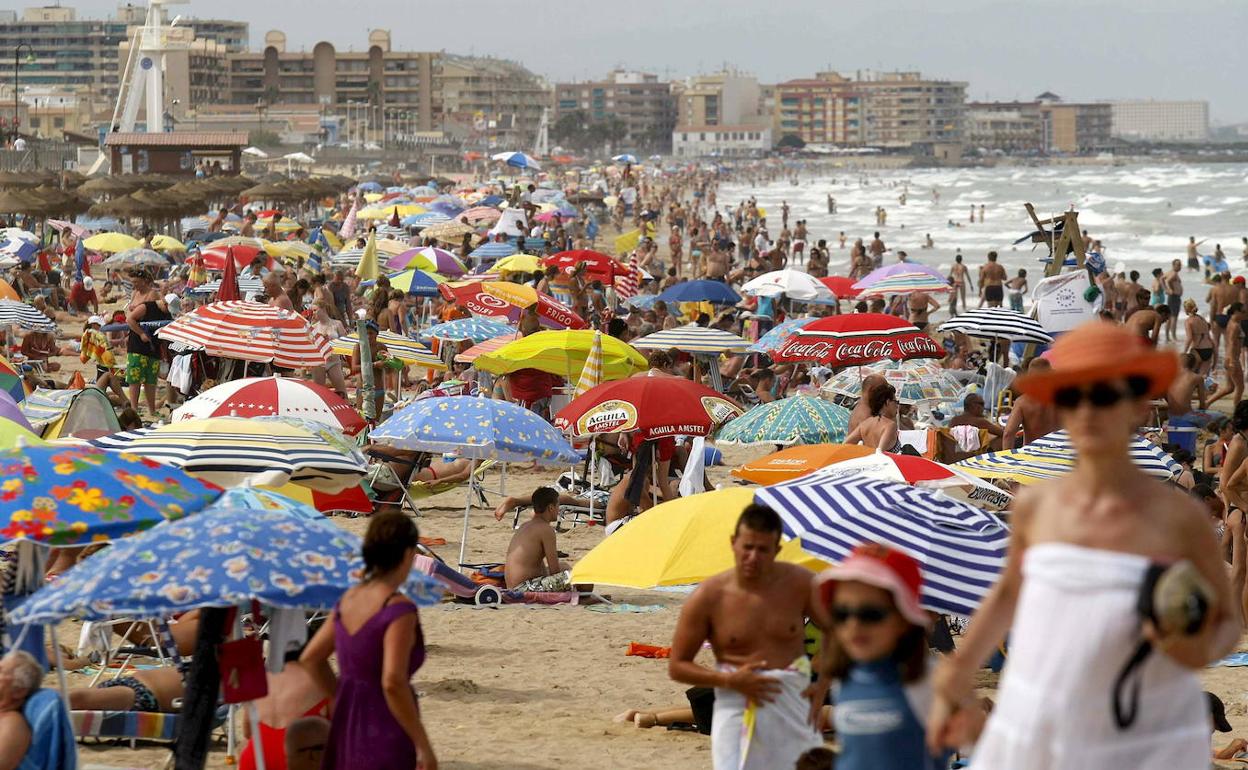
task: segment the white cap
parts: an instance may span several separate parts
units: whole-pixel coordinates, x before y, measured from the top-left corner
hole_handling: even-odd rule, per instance
[[[84,290],[89,291],[93,290],[94,286],[94,279],[90,276],[84,276],[82,282]]]
[[[100,325],[100,326],[104,325],[104,320],[102,316],[98,315],[91,315],[87,321],[88,325],[93,324]]]
[[[169,293],[164,296],[165,302],[169,304],[177,302],[179,298],[177,294],[173,293]]]

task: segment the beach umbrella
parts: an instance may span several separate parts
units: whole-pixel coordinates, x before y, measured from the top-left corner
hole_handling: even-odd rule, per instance
[[[623,378],[648,367],[647,359],[630,345],[613,337],[602,337],[594,330],[564,330],[541,331],[509,342],[492,352],[478,356],[473,363],[478,370],[498,375],[506,374],[523,369],[535,369],[557,375],[570,383],[581,375],[598,339],[601,352],[601,379],[611,380]]]
[[[496,242],[493,241],[482,244],[470,253],[469,257],[480,260],[494,260],[517,253],[518,250],[513,242],[507,241]]]
[[[595,330],[593,343],[572,395],[573,398],[581,396],[603,381],[603,349],[601,332]]]
[[[234,283],[234,299],[240,299],[252,295],[260,295],[264,290],[262,279],[250,276],[240,276]],[[192,288],[187,289],[188,293],[210,295],[216,293],[216,301],[223,301],[230,298],[222,295],[222,286],[230,286],[223,278],[209,281]]]
[[[449,242],[457,242],[462,236],[476,233],[475,227],[458,221],[448,221],[446,222],[432,224],[422,229],[421,236]]]
[[[1002,478],[1022,484],[1031,484],[1039,481],[1060,478],[1073,470],[1077,456],[1064,431],[1055,431],[1017,450],[1008,450],[977,455],[957,463],[954,467],[981,478]],[[1159,447],[1138,436],[1129,445],[1129,457],[1143,472],[1158,479],[1171,480],[1183,470],[1174,459]]]
[[[83,242],[84,248],[101,253],[115,253],[141,247],[143,242],[131,236],[115,232],[107,232],[94,235],[88,238]]]
[[[835,367],[866,363],[887,359],[902,360],[917,358],[942,358],[945,353],[933,339],[912,324],[895,316],[876,313],[847,314],[821,318],[794,332],[771,356],[776,362],[809,361]]]
[[[426,297],[434,297],[439,296],[438,286],[445,282],[444,278],[434,273],[419,269],[408,269],[388,276],[391,287],[397,289],[413,296]],[[376,282],[368,281],[363,285],[371,285]]]
[[[27,446],[44,446],[49,444],[35,433],[26,417],[21,411],[17,409],[15,418],[8,416],[10,413],[6,405],[4,418],[0,420],[0,450],[16,449]],[[7,398],[8,394],[0,394]],[[11,397],[7,400],[11,403]]]
[[[404,226],[422,229],[435,225],[451,221],[451,217],[443,213],[435,211],[427,211],[427,212],[406,217],[403,221]]]
[[[860,444],[823,443],[792,446],[746,463],[731,470],[732,474],[749,482],[767,486],[807,475],[831,464],[872,454],[877,450]]]
[[[554,422],[557,427],[573,436],[580,437],[596,434],[638,431],[645,440],[677,435],[707,436],[719,426],[741,415],[744,411],[739,405],[710,388],[683,378],[664,375],[646,375],[603,383],[574,399],[556,414]]]
[[[746,445],[757,444],[791,445],[798,444],[826,444],[844,441],[847,434],[850,414],[848,409],[816,397],[796,395],[756,406],[721,428],[716,437],[717,443]]]
[[[544,465],[555,466],[579,462],[582,458],[552,426],[535,413],[509,402],[492,399],[454,396],[423,399],[402,408],[371,432],[370,437],[374,442],[412,450],[430,452],[452,452],[464,457],[475,459],[495,458],[504,462],[536,461]]]
[[[743,284],[741,292],[748,295],[774,297],[782,294],[797,300],[830,300],[834,298],[830,290],[817,279],[805,272],[793,269],[783,269],[762,274]]]
[[[40,237],[32,232],[16,227],[0,228],[0,239],[11,241],[21,240],[36,245],[40,244]],[[78,237],[87,234],[85,230],[75,224],[51,219],[47,223],[59,230],[69,228]]]
[[[283,377],[261,377],[240,379],[219,384],[203,392],[172,412],[171,421],[176,424],[181,421],[227,416],[250,417],[273,415],[306,418],[332,427],[350,435],[360,432],[366,425],[363,419],[348,402],[329,389],[308,380]]]
[[[428,343],[435,339],[454,341],[466,340],[477,343],[500,336],[516,334],[516,328],[501,322],[484,318],[463,318],[435,325],[419,332],[417,338],[422,342]]]
[[[802,328],[817,319],[812,317],[789,319],[775,326],[749,347],[747,352],[758,352],[769,354],[780,347],[783,342],[798,329]]]
[[[34,431],[33,427],[22,412],[18,402],[10,393],[0,390],[0,428],[9,429],[8,423],[12,423],[24,431]],[[10,434],[0,436],[0,446],[8,447],[12,445],[11,439],[21,434],[8,433]]]
[[[447,365],[420,342],[391,332],[379,332],[377,338],[379,343],[384,346],[390,356],[409,365],[416,365],[437,371],[447,371]],[[348,358],[352,357],[359,342],[358,332],[354,332],[337,338],[330,343],[332,352]]]
[[[1053,339],[1038,321],[1018,312],[1005,308],[983,308],[968,311],[945,322],[939,327],[939,331],[958,331],[974,337],[1043,344],[1051,343]]]
[[[741,297],[723,282],[705,279],[682,282],[670,287],[658,295],[658,299],[667,303],[698,302],[707,302],[723,305],[732,305],[741,301]]]
[[[609,283],[614,281],[618,277],[630,274],[630,269],[628,265],[608,255],[590,250],[575,250],[560,252],[551,256],[543,258],[542,262],[548,266],[554,266],[566,271],[573,269],[582,263],[586,266],[584,270],[593,277]]]
[[[816,279],[825,287],[838,299],[851,299],[855,298],[859,295],[860,290],[853,288],[855,280],[851,278],[840,276],[831,276]]]
[[[486,206],[477,206],[466,210],[457,215],[456,218],[471,224],[486,223],[492,223],[498,220],[502,215],[500,210]]]
[[[855,283],[855,287],[860,289],[860,298],[876,298],[888,295],[911,294],[920,292],[937,293],[950,291],[951,287],[946,278],[933,276],[927,272],[910,272],[896,273],[882,278],[866,287]]]
[[[822,391],[858,398],[862,397],[862,385],[865,378],[871,375],[883,377],[896,390],[899,403],[912,404],[924,402],[958,400],[962,395],[964,386],[945,369],[933,363],[912,360],[908,361],[888,361],[847,368],[834,374],[822,387]]]
[[[660,331],[632,340],[631,345],[640,350],[666,350],[677,349],[683,352],[714,355],[744,353],[750,348],[750,342],[732,333],[708,327],[700,327],[694,323],[669,329]]]
[[[217,283],[217,301],[237,301],[243,299],[243,287],[238,275],[238,265],[232,254],[232,250],[227,252],[222,278]],[[249,282],[251,291],[258,294],[263,291],[262,281],[253,277]]]
[[[854,284],[854,288],[861,290],[870,288],[879,281],[894,275],[919,272],[924,273],[947,282],[947,278],[934,268],[915,262],[899,262],[875,269],[863,277]]]
[[[212,241],[211,246],[201,249],[200,256],[206,269],[219,271],[224,269],[227,256],[232,254],[236,264],[239,267],[250,264],[257,256],[263,256],[266,261],[266,267],[271,270],[277,264],[265,249],[269,242],[259,238],[238,236],[229,236]]]
[[[538,292],[531,286],[502,281],[468,281],[442,284],[438,288],[444,298],[476,315],[506,319],[511,322],[517,322],[526,308],[534,307],[542,327],[584,329],[588,324],[570,308],[552,297]]]
[[[355,270],[355,275],[364,280],[374,280],[379,277],[380,273],[376,234],[370,233],[368,239]]]
[[[26,262],[33,262],[40,250],[38,245],[19,239],[0,241],[0,261],[10,266]]]
[[[187,252],[187,246],[171,236],[163,234],[158,234],[152,238],[152,249],[162,252]]]
[[[283,368],[295,369],[324,365],[329,355],[328,341],[315,332],[304,317],[281,308],[248,301],[227,301],[211,303],[177,319],[156,333],[163,340],[184,344],[212,355],[241,360],[268,362]]]
[[[320,517],[292,510],[218,507],[194,520],[164,523],[137,537],[127,539],[79,565],[26,599],[11,617],[18,623],[51,623],[70,617],[86,620],[105,620],[120,616],[139,618],[167,617],[199,608],[244,606],[255,600],[276,608],[329,610],[362,577],[361,538]],[[431,606],[441,600],[441,586],[434,578],[414,571],[402,588],[405,595],[420,606]]]
[[[499,161],[516,168],[526,169],[541,170],[541,165],[531,157],[522,152],[515,151],[498,153],[491,156],[492,160]]]
[[[0,279],[0,299],[7,299],[20,302],[21,298],[9,282],[3,279]]]
[[[639,162],[636,156],[632,154],[622,154],[612,157],[612,160],[617,163],[628,164],[636,164]]]
[[[389,269],[409,269],[414,268],[438,273],[445,276],[456,277],[464,275],[468,272],[466,266],[453,254],[446,250],[434,247],[423,247],[408,250],[388,258],[386,264]]]
[[[298,426],[271,420],[258,420],[240,417],[215,417],[176,422],[151,428],[138,429],[92,439],[91,444],[102,449],[138,453],[149,459],[179,468],[190,474],[226,487],[243,484],[275,486],[291,483],[332,492],[357,485],[365,475],[367,462],[358,451],[345,452],[322,436]]]
[[[576,584],[608,585],[643,589],[699,583],[709,577],[733,568],[734,560],[730,542],[742,510],[753,501],[755,489],[745,487],[730,487],[664,502],[642,513],[595,546],[573,566],[572,579]],[[788,539],[781,544],[778,560],[820,571],[828,565],[802,551],[800,540]]]
[[[30,330],[55,332],[58,328],[53,320],[32,306],[25,303],[6,299],[0,299],[0,326],[9,325],[16,325],[22,328]]]
[[[140,247],[121,251],[102,261],[103,266],[110,269],[115,269],[146,266],[151,266],[163,268],[171,264],[170,260],[160,253],[150,249]]]
[[[800,538],[804,550],[835,564],[845,559],[855,547],[865,543],[881,543],[905,552],[919,562],[923,577],[921,603],[927,610],[969,617],[993,586],[1004,567],[1009,532],[1003,522],[992,513],[952,499],[937,491],[859,476],[836,478],[817,473],[755,491],[755,500],[779,512],[786,536]]]
[[[539,272],[543,270],[543,264],[536,256],[527,254],[515,254],[498,260],[492,268],[493,272],[501,274],[520,272],[525,273]]]
[[[52,546],[82,545],[121,537],[150,527],[159,522],[196,513],[220,496],[221,489],[146,458],[128,454],[115,454],[85,446],[31,445],[0,452],[0,498],[5,502],[5,526],[0,529],[0,542],[26,539]]]
[[[372,501],[361,484],[338,493],[328,493],[291,484],[278,487],[237,487],[226,491],[218,502],[220,508],[242,508],[272,510],[291,510],[306,516],[309,508],[318,513],[347,512],[361,514],[370,514],[374,511]]]
[[[521,337],[518,332],[516,334],[492,338],[476,344],[461,352],[456,354],[454,359],[456,363],[463,363],[470,364],[475,363],[476,359],[482,355],[495,352],[500,348]]]

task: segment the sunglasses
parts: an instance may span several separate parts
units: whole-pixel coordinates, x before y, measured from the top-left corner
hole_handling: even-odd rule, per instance
[[[894,609],[880,605],[864,605],[857,607],[845,605],[834,605],[831,610],[833,621],[838,625],[847,623],[850,619],[857,619],[862,625],[872,625],[879,624],[892,615]]]
[[[1111,408],[1126,399],[1135,399],[1147,393],[1150,384],[1148,378],[1138,377],[1127,377],[1125,388],[1109,382],[1097,382],[1081,387],[1072,386],[1056,390],[1053,397],[1054,403],[1057,407],[1068,410],[1073,410],[1086,400],[1094,408]]]

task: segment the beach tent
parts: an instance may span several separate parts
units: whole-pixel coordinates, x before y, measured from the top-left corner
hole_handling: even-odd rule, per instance
[[[120,431],[120,426],[115,411],[103,391],[95,387],[73,390],[56,390],[39,388],[21,404],[21,410],[37,434],[48,440],[65,437],[92,438]]]

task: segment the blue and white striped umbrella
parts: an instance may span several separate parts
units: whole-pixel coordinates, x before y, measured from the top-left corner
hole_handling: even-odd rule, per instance
[[[471,252],[469,256],[476,259],[487,260],[496,260],[516,253],[517,249],[514,243],[510,241],[505,241],[501,242],[488,242],[481,245]]]
[[[250,276],[237,276],[238,288],[241,296],[245,297],[250,294],[261,294],[264,290],[261,278]],[[190,289],[188,289],[188,293],[199,294],[212,294],[219,290],[222,280],[218,278]]]
[[[969,617],[995,583],[1004,566],[1009,535],[1007,527],[996,515],[953,499],[941,493],[896,482],[856,477],[830,479],[816,473],[757,491],[755,501],[770,506],[781,515],[785,536],[800,537],[803,550],[834,563],[844,560],[856,546],[869,542],[883,543],[907,553],[921,564],[923,579],[921,601],[926,610]]]
[[[1008,450],[977,455],[955,464],[959,468],[982,478],[1009,478],[1025,484],[1059,478],[1074,469],[1076,453],[1065,431],[1059,430],[1045,436],[1018,450]],[[1142,438],[1135,438],[1129,446],[1129,457],[1147,475],[1168,481],[1182,471],[1180,465],[1159,447]]]
[[[541,170],[541,165],[531,157],[522,152],[515,151],[511,152],[502,152],[491,156],[494,161],[501,161],[510,166],[523,169],[528,169]]]
[[[378,239],[391,239],[403,241],[407,240],[410,236],[409,232],[403,227],[397,227],[387,224],[378,227],[376,231],[376,235]]]
[[[1003,339],[1011,341],[1040,343],[1044,344],[1051,343],[1053,339],[1038,321],[1016,311],[1006,308],[981,308],[971,310],[948,320],[939,326],[939,331],[959,331],[974,337]]]
[[[443,213],[431,211],[423,213],[409,216],[403,220],[403,224],[408,227],[424,228],[451,221],[451,217]]]
[[[668,350],[675,348],[685,352],[706,354],[735,353],[744,353],[750,347],[748,341],[734,334],[717,329],[691,324],[657,332],[630,341],[633,347],[646,350]]]
[[[57,331],[57,326],[53,320],[32,306],[20,301],[5,299],[0,299],[0,326],[15,324],[25,329],[41,331]]]
[[[771,353],[778,349],[783,342],[795,331],[816,320],[814,317],[790,319],[775,326],[748,348],[749,352]]]
[[[364,249],[353,247],[344,249],[333,255],[330,259],[331,264],[336,267],[354,267],[358,266],[362,258]]]
[[[39,251],[38,244],[19,238],[13,238],[0,243],[0,261],[33,262]]]
[[[418,333],[417,338],[428,345],[434,338],[454,341],[463,340],[471,340],[474,344],[505,335],[515,335],[516,329],[506,324],[486,319],[473,317],[455,320],[435,325]]]

